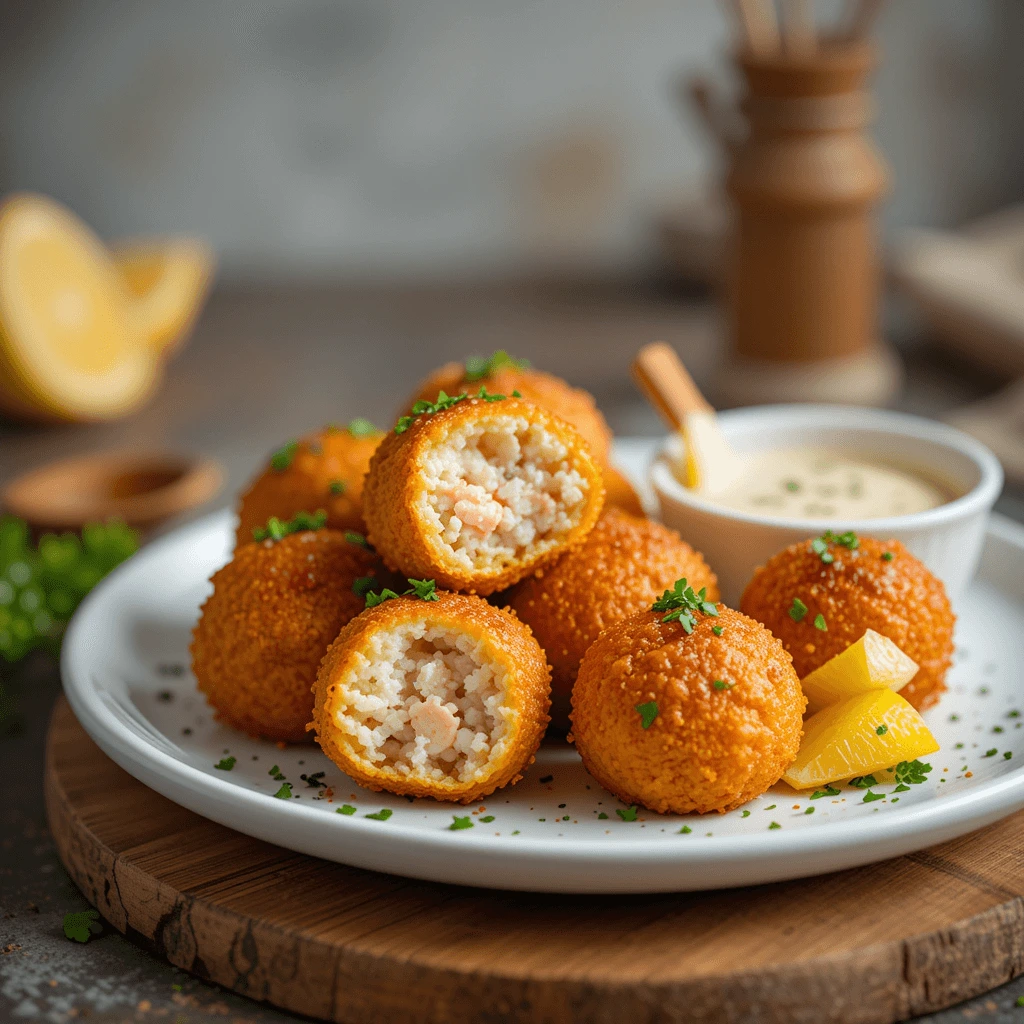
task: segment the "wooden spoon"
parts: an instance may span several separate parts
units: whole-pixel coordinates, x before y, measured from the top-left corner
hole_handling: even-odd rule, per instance
[[[53,462],[18,477],[3,488],[0,498],[7,511],[26,520],[35,529],[80,529],[85,523],[117,518],[134,527],[149,527],[167,518],[196,508],[217,493],[223,480],[220,467],[212,461],[162,454],[143,454],[122,452],[86,456]]]
[[[673,349],[664,342],[656,342],[643,347],[637,354],[632,367],[634,380],[657,411],[670,427],[681,434],[684,442],[684,455],[677,469],[677,475],[687,487],[711,494],[719,493],[733,484],[745,470],[745,462],[731,447],[723,435],[714,409],[703,396]]]

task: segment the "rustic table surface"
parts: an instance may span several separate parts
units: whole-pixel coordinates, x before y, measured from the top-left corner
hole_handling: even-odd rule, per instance
[[[592,391],[617,434],[658,434],[661,426],[630,384],[627,364],[642,343],[659,338],[674,343],[700,384],[708,384],[717,361],[716,322],[711,308],[699,299],[646,288],[543,288],[520,286],[465,289],[223,289],[214,296],[188,349],[171,365],[164,389],[143,412],[119,424],[89,427],[29,428],[0,424],[0,480],[59,456],[127,447],[202,453],[220,459],[227,472],[226,489],[210,507],[226,504],[278,442],[324,422],[362,415],[386,424],[420,377],[444,360],[503,347]],[[119,1022],[165,1020],[177,1024],[212,1021],[281,1022],[297,1018],[200,982],[158,960],[110,929],[85,946],[69,942],[62,934],[62,915],[88,906],[62,868],[47,829],[42,797],[43,743],[48,717],[60,687],[57,668],[50,659],[35,655],[13,669],[1,667],[0,745],[5,783],[0,812],[0,1020]],[[997,389],[1000,379],[951,360],[922,340],[903,349],[909,380],[899,407],[935,417]],[[983,997],[926,1018],[934,1024],[977,1019],[996,1022],[1024,1021],[1023,977]],[[999,510],[1024,520],[1024,491],[1008,489]]]

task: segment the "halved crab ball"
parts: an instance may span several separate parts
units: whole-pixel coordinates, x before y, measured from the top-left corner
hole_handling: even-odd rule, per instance
[[[266,525],[271,516],[287,521],[300,511],[312,514],[322,509],[327,512],[327,527],[343,530],[363,531],[362,500],[363,481],[373,454],[385,434],[364,420],[356,419],[346,425],[330,425],[299,440],[289,442],[271,456],[266,466],[241,496],[236,545],[253,541],[253,530]]]
[[[372,459],[364,490],[364,511],[369,539],[388,565],[405,576],[436,579],[438,587],[487,595],[511,585],[583,540],[597,521],[605,497],[601,474],[584,441],[572,427],[536,405],[513,398],[494,400],[471,398],[399,423],[402,432],[390,432]]]
[[[441,593],[434,602],[399,596],[364,611],[343,629],[323,660],[316,682],[313,722],[319,744],[330,759],[357,783],[374,790],[468,803],[516,780],[534,757],[548,721],[550,675],[544,654],[528,628],[512,615],[475,596]]]

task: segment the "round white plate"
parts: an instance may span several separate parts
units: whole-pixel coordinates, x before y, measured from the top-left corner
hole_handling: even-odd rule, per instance
[[[608,893],[694,890],[763,883],[843,869],[906,853],[977,829],[1024,807],[1024,691],[1021,687],[1024,625],[1024,527],[995,517],[987,536],[980,574],[958,609],[957,656],[948,694],[925,717],[942,747],[925,782],[897,795],[892,783],[873,788],[886,798],[865,803],[863,790],[844,788],[839,796],[813,800],[782,785],[727,815],[662,816],[640,809],[635,815],[588,777],[571,746],[545,744],[522,781],[469,808],[362,791],[312,746],[286,747],[255,741],[215,722],[189,671],[188,639],[212,572],[230,556],[233,517],[226,512],[190,524],[149,545],[97,587],[77,613],[65,639],[62,666],[65,692],[81,723],[103,750],[133,776],[179,804],[229,827],[294,850],[355,866],[443,882],[535,891]],[[618,462],[638,481],[655,446],[632,441],[618,446]],[[291,784],[292,799],[274,798],[282,787],[281,775]],[[331,792],[301,779],[319,773]],[[236,759],[230,772],[214,766],[228,755]],[[468,818],[473,827],[451,830],[455,817]],[[384,809],[393,813],[385,819],[368,817]]]

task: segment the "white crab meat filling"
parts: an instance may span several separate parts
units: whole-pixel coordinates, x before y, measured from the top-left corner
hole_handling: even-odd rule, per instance
[[[506,669],[486,655],[483,642],[452,627],[432,625],[422,620],[399,624],[373,634],[365,649],[356,655],[353,669],[337,685],[337,701],[333,717],[336,728],[353,739],[371,765],[392,769],[399,774],[430,781],[469,781],[500,759],[506,745],[511,711],[504,706]]]
[[[524,416],[494,414],[483,421],[461,427],[425,456],[423,469],[426,486],[419,507],[424,517],[435,524],[439,537],[455,559],[469,570],[494,569],[540,554],[554,546],[578,524],[585,510],[589,482],[572,466],[568,446],[542,426],[530,423]]]

